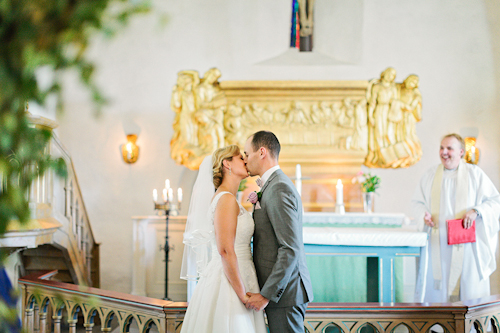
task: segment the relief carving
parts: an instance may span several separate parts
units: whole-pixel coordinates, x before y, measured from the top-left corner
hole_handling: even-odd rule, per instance
[[[369,167],[388,168],[408,167],[414,164],[421,158],[422,152],[420,142],[416,134],[416,123],[422,119],[422,98],[418,88],[419,82],[418,76],[410,75],[401,83],[395,83],[396,71],[392,68],[386,69],[379,78],[369,81],[320,81],[224,81],[219,84],[220,71],[212,67],[201,80],[196,71],[182,71],[178,73],[177,85],[173,88],[171,106],[176,115],[174,123],[174,135],[171,141],[171,156],[177,163],[196,170],[203,158],[222,146],[232,144],[243,146],[248,136],[259,130],[272,130],[278,137],[283,147],[293,147],[294,154],[307,152],[310,157],[313,150],[320,156],[322,152],[345,158],[364,156],[364,164]]]
[[[171,108],[176,114],[173,125],[174,133],[171,142],[171,157],[178,163],[194,170],[198,168],[204,157],[210,154],[216,149],[224,146],[224,114],[227,103],[224,92],[220,89],[218,80],[221,75],[219,69],[213,68],[205,73],[201,81],[197,71],[182,71],[178,73],[177,83],[172,90]]]

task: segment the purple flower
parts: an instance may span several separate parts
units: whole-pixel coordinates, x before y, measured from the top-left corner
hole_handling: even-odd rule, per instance
[[[254,191],[249,194],[248,201],[249,201],[253,204],[256,204],[258,202],[259,198],[258,194],[256,194],[258,193]]]

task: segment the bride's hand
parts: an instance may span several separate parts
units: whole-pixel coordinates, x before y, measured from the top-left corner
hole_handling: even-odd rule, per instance
[[[250,298],[246,293],[243,297],[244,298],[240,298],[240,299],[242,302],[242,303],[246,305],[246,304]]]

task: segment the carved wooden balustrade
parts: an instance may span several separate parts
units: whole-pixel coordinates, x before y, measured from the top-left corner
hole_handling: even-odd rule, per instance
[[[62,144],[57,136],[53,135],[51,142],[51,155],[63,158],[68,166],[68,177],[65,179],[55,177],[53,190],[65,193],[55,193],[54,198],[59,198],[60,202],[53,202],[53,208],[56,213],[63,214],[66,219],[61,219],[68,224],[63,226],[64,231],[67,233],[70,240],[67,244],[67,249],[73,259],[73,264],[79,267],[75,271],[78,282],[93,286],[99,286],[99,263],[98,244],[96,244],[76,174],[72,160],[67,150]]]
[[[130,332],[131,325],[134,320],[140,333],[146,333],[152,330],[170,333],[179,332],[188,304],[184,302],[174,302],[107,291],[94,288],[83,288],[78,286],[48,280],[56,271],[31,276],[20,279],[23,293],[23,309],[24,313],[23,324],[28,333],[36,331],[43,333],[51,332],[60,333],[63,324],[67,325],[70,333],[75,333],[79,323],[88,332],[95,332],[93,327],[99,323],[101,332],[109,332],[112,328],[111,322],[115,320],[115,329],[120,332]],[[465,302],[425,304],[419,303],[311,303],[308,308],[304,325],[307,333],[358,333],[364,330],[381,333],[405,332],[418,333],[429,332],[432,326],[439,324],[445,333],[469,333],[473,325],[478,333],[493,332],[498,333],[500,314],[500,295]]]
[[[15,258],[19,252],[26,260],[16,259],[16,265],[22,266],[21,270],[22,274],[43,270],[60,269],[57,279],[92,286],[99,286],[99,245],[96,244],[72,160],[68,152],[53,131],[58,125],[52,120],[42,117],[30,115],[29,119],[32,126],[52,131],[52,137],[45,149],[45,153],[55,158],[61,157],[66,162],[68,173],[67,178],[57,177],[52,169],[37,177],[31,184],[29,194],[29,204],[31,213],[30,222],[23,225],[11,223],[6,233],[0,237],[0,247],[7,249],[7,253],[12,253]],[[13,274],[17,276],[19,268],[12,268]],[[63,264],[67,269],[62,269]]]
[[[23,315],[23,326],[27,332],[31,333],[36,331],[40,333],[61,333],[63,327],[68,327],[69,333],[76,333],[77,328],[84,328],[88,332],[92,332],[96,323],[100,323],[100,332],[109,332],[117,324],[120,332],[129,332],[131,325],[135,322],[139,332],[144,333],[151,331],[166,332],[179,332],[187,304],[108,291],[100,289],[80,286],[47,280],[58,271],[50,271],[37,276],[33,275],[20,279],[19,283],[22,289]],[[82,327],[77,327],[78,323]]]

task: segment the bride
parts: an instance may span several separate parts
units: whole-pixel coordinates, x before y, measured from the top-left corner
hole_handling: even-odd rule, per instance
[[[248,173],[238,146],[232,145],[217,150],[202,162],[193,190],[184,237],[185,246],[181,277],[188,280],[199,279],[186,313],[180,333],[203,332],[255,332],[262,333],[267,332],[262,311],[256,312],[245,307],[248,297],[246,292],[259,293],[259,288],[251,252],[250,243],[254,230],[254,222],[251,216],[235,198],[241,180],[247,177]]]

